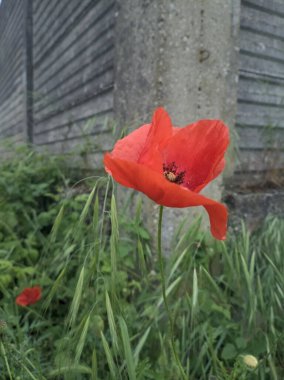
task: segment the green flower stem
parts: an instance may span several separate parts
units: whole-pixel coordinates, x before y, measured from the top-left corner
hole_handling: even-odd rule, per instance
[[[166,289],[164,269],[162,253],[162,226],[163,210],[163,206],[160,206],[159,210],[158,231],[158,256],[161,278],[163,299],[168,318],[170,324],[171,344],[175,360],[179,368],[182,379],[187,380],[188,380],[176,351],[174,339],[174,329],[173,320],[170,311],[169,307],[166,293]]]

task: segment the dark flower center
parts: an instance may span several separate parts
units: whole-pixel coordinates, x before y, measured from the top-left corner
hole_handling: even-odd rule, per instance
[[[183,171],[179,172],[175,162],[173,162],[169,164],[163,164],[163,173],[166,179],[173,183],[182,184],[184,179],[185,173],[185,171]]]

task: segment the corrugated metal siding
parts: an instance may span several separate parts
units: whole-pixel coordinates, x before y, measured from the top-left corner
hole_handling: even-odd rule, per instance
[[[268,177],[269,170],[284,169],[284,2],[279,0],[243,0],[241,8],[240,41],[240,64],[237,121],[237,132],[239,136],[238,146],[239,150],[239,164],[234,178],[242,177],[248,185]]]
[[[24,19],[24,1],[16,1],[2,0],[0,7],[0,96],[0,137],[4,138],[13,136],[14,141],[23,140],[25,111],[24,104],[25,100],[23,96],[25,87],[24,74],[24,56],[25,52],[24,35],[25,26]]]
[[[113,113],[114,54],[115,0],[86,0],[78,2],[77,0],[48,1],[34,0],[33,5],[33,21],[34,105],[34,144],[39,145],[46,145],[51,150],[57,152],[64,152],[75,146],[84,139],[91,138],[102,150],[107,149],[107,142],[106,135],[101,132],[108,132],[105,121],[106,117],[111,118]]]

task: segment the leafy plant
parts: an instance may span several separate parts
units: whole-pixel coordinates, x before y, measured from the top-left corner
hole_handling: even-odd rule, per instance
[[[123,204],[116,205],[114,185],[109,178],[102,177],[73,184],[64,161],[22,148],[16,157],[1,163],[0,194],[0,282],[2,299],[0,313],[0,372],[3,379],[79,379],[177,379],[178,370],[171,348],[167,315],[162,301],[161,284],[155,244],[141,221],[141,210],[144,203],[140,200],[134,213],[129,212],[130,198]],[[284,220],[269,217],[261,230],[250,235],[243,224],[240,234],[230,237],[226,243],[213,241],[203,230],[199,219],[185,233],[179,228],[172,244],[172,252],[169,258],[165,258],[166,291],[173,320],[174,344],[188,379],[249,379],[274,380],[284,378],[283,332],[284,256]],[[15,298],[25,286],[40,285],[43,289],[42,301],[25,308],[15,305]],[[258,366],[253,368],[244,364],[243,357],[247,354],[254,355],[258,360]]]

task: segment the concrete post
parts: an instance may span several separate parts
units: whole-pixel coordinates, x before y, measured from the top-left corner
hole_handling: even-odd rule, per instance
[[[119,5],[116,32],[116,73],[114,99],[116,120],[122,125],[129,125],[133,128],[150,121],[154,108],[159,105],[164,106],[170,114],[175,125],[183,126],[201,118],[221,118],[232,128],[235,120],[238,70],[237,64],[240,0],[159,0],[155,1],[145,0],[120,0]],[[170,240],[178,221],[184,217],[196,213],[197,209],[166,209],[164,227]],[[204,193],[215,199],[220,199],[222,187],[220,178],[207,188]],[[149,203],[146,208],[148,215],[156,215],[155,207]],[[150,216],[148,220],[152,222],[154,217]]]

